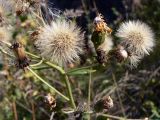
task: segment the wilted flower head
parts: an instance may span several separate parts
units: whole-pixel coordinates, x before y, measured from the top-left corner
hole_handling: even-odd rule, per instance
[[[110,34],[112,31],[112,29],[107,26],[107,24],[103,18],[104,17],[100,14],[99,13],[97,17],[95,17],[94,22],[94,27],[95,31],[102,32],[108,32]]]
[[[121,45],[123,46],[125,50],[130,54],[129,59],[132,66],[136,66],[137,62],[147,54],[148,55],[151,50],[152,52],[155,43],[154,39],[154,35],[150,27],[144,23],[139,21],[127,21],[129,22],[125,22],[121,25],[120,26],[116,34],[122,40],[120,44]]]
[[[63,65],[66,63],[71,63],[76,60],[79,59],[79,55],[83,53],[84,36],[79,27],[77,27],[75,23],[71,22],[66,22],[68,21],[64,20],[57,19],[56,21],[52,21],[51,25],[46,25],[41,29],[40,33],[37,38],[38,38],[35,44],[43,57],[45,57],[59,64],[59,65]]]

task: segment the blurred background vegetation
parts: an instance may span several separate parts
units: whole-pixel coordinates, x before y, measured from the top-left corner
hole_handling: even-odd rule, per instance
[[[88,81],[91,77],[92,81],[91,90],[91,102],[93,102],[105,95],[110,95],[114,102],[114,107],[110,109],[107,113],[114,116],[120,116],[126,118],[138,119],[139,118],[148,118],[152,120],[160,120],[160,102],[159,98],[160,94],[160,24],[160,0],[50,0],[48,5],[60,14],[63,12],[70,19],[74,19],[86,32],[88,40],[85,42],[90,42],[90,37],[93,30],[92,22],[95,17],[97,12],[101,13],[104,17],[108,25],[112,28],[114,32],[121,22],[125,20],[136,20],[138,19],[143,21],[150,25],[153,29],[156,35],[156,46],[154,50],[151,55],[144,58],[141,62],[137,68],[131,70],[125,65],[121,64],[117,64],[113,61],[106,67],[102,67],[96,66],[92,68],[98,71],[90,74],[84,74],[84,71],[73,72],[70,77],[74,98],[76,98],[76,102],[81,108],[86,101],[87,103],[87,99],[88,93],[86,92],[88,89]],[[11,71],[12,77],[5,76],[4,69],[6,66],[1,57],[0,64],[1,69],[0,74],[0,120],[13,120],[17,114],[18,120],[49,120],[51,115],[51,111],[49,107],[44,103],[44,97],[49,93],[53,93],[48,87],[37,80],[34,76],[29,73],[26,73],[22,70],[18,70],[15,68],[9,68],[9,71]],[[65,87],[64,83],[60,80],[61,78],[58,72],[52,69],[41,69],[36,68],[39,70],[39,74],[47,79],[50,84],[54,86],[63,93],[65,93]],[[62,100],[56,95],[57,105],[55,109],[55,120],[63,120],[66,116],[60,112],[60,108],[64,108],[68,103]],[[83,64],[83,67],[88,66],[91,61],[87,59],[85,64]],[[115,46],[119,41],[115,36],[114,41]],[[97,118],[97,119],[102,120],[107,118],[102,116]],[[75,119],[71,114],[68,119],[73,120]],[[96,119],[95,118],[93,114],[92,119]]]

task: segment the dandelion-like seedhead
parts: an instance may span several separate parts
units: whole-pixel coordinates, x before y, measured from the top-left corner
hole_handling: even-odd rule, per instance
[[[113,46],[113,42],[111,36],[105,35],[105,41],[97,48],[104,51],[106,52],[104,53],[107,53],[111,50]]]
[[[121,45],[122,45],[130,51],[128,52],[134,52],[134,53],[142,55],[149,54],[150,50],[151,52],[155,43],[154,39],[154,35],[150,27],[144,23],[139,21],[127,21],[129,22],[124,22],[119,28],[117,34],[118,37],[122,39],[122,41]]]
[[[45,57],[59,64],[59,65],[63,65],[66,63],[71,63],[79,59],[79,55],[83,53],[84,39],[84,34],[82,33],[80,28],[76,26],[76,24],[70,21],[70,22],[65,21],[67,20],[62,20],[58,19],[54,21],[52,21],[51,25],[46,25],[41,29],[40,33],[37,38],[38,38],[35,44],[43,57]]]
[[[0,0],[0,12],[1,16],[4,15],[6,15],[10,13],[14,10],[14,4],[13,0]]]
[[[153,49],[155,43],[154,36],[154,35],[150,27],[144,23],[139,21],[127,21],[129,22],[125,22],[121,25],[120,26],[116,34],[122,41],[121,41],[120,45],[123,46],[126,51],[130,54],[129,57],[128,56],[131,66],[136,66],[137,64],[146,54],[149,55],[149,51],[150,53]]]
[[[10,40],[11,38],[11,32],[5,27],[0,27],[0,42],[6,42]]]

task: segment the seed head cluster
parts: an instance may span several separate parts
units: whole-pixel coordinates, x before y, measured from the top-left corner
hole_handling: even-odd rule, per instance
[[[118,38],[119,37],[122,40],[120,44],[124,47],[129,54],[129,60],[132,66],[136,66],[138,61],[143,58],[145,54],[149,55],[149,51],[150,53],[153,49],[155,43],[154,39],[154,35],[150,27],[144,23],[139,21],[129,21],[121,24],[116,34]]]
[[[79,27],[77,27],[75,23],[69,21],[57,19],[58,20],[52,21],[51,25],[46,25],[42,28],[40,33],[37,38],[38,38],[35,44],[43,57],[45,57],[55,62],[60,65],[63,65],[67,63],[71,63],[79,59],[79,55],[83,53],[84,39],[84,35]]]

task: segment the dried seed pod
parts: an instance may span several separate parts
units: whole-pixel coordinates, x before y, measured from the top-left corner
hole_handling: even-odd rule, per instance
[[[16,61],[16,66],[19,68],[23,69],[28,66],[29,66],[30,60],[28,59],[23,46],[21,46],[23,45],[17,42],[16,42],[12,44],[11,49],[13,50],[17,60]]]
[[[107,111],[111,108],[112,108],[114,104],[113,105],[113,101],[110,96],[107,96],[103,98],[103,100],[104,110]]]
[[[46,96],[45,97],[45,102],[49,105],[51,110],[55,108],[56,106],[56,100],[50,93]]]
[[[31,40],[36,41],[38,38],[39,33],[40,35],[40,30],[39,29],[34,31],[30,34],[30,36]]]
[[[95,52],[97,52],[97,61],[101,64],[105,63],[107,61],[106,56],[106,55],[105,51],[99,49]]]
[[[111,108],[112,108],[114,104],[113,105],[113,101],[110,96],[106,96],[96,102],[94,106],[94,109],[96,112],[107,111]]]

